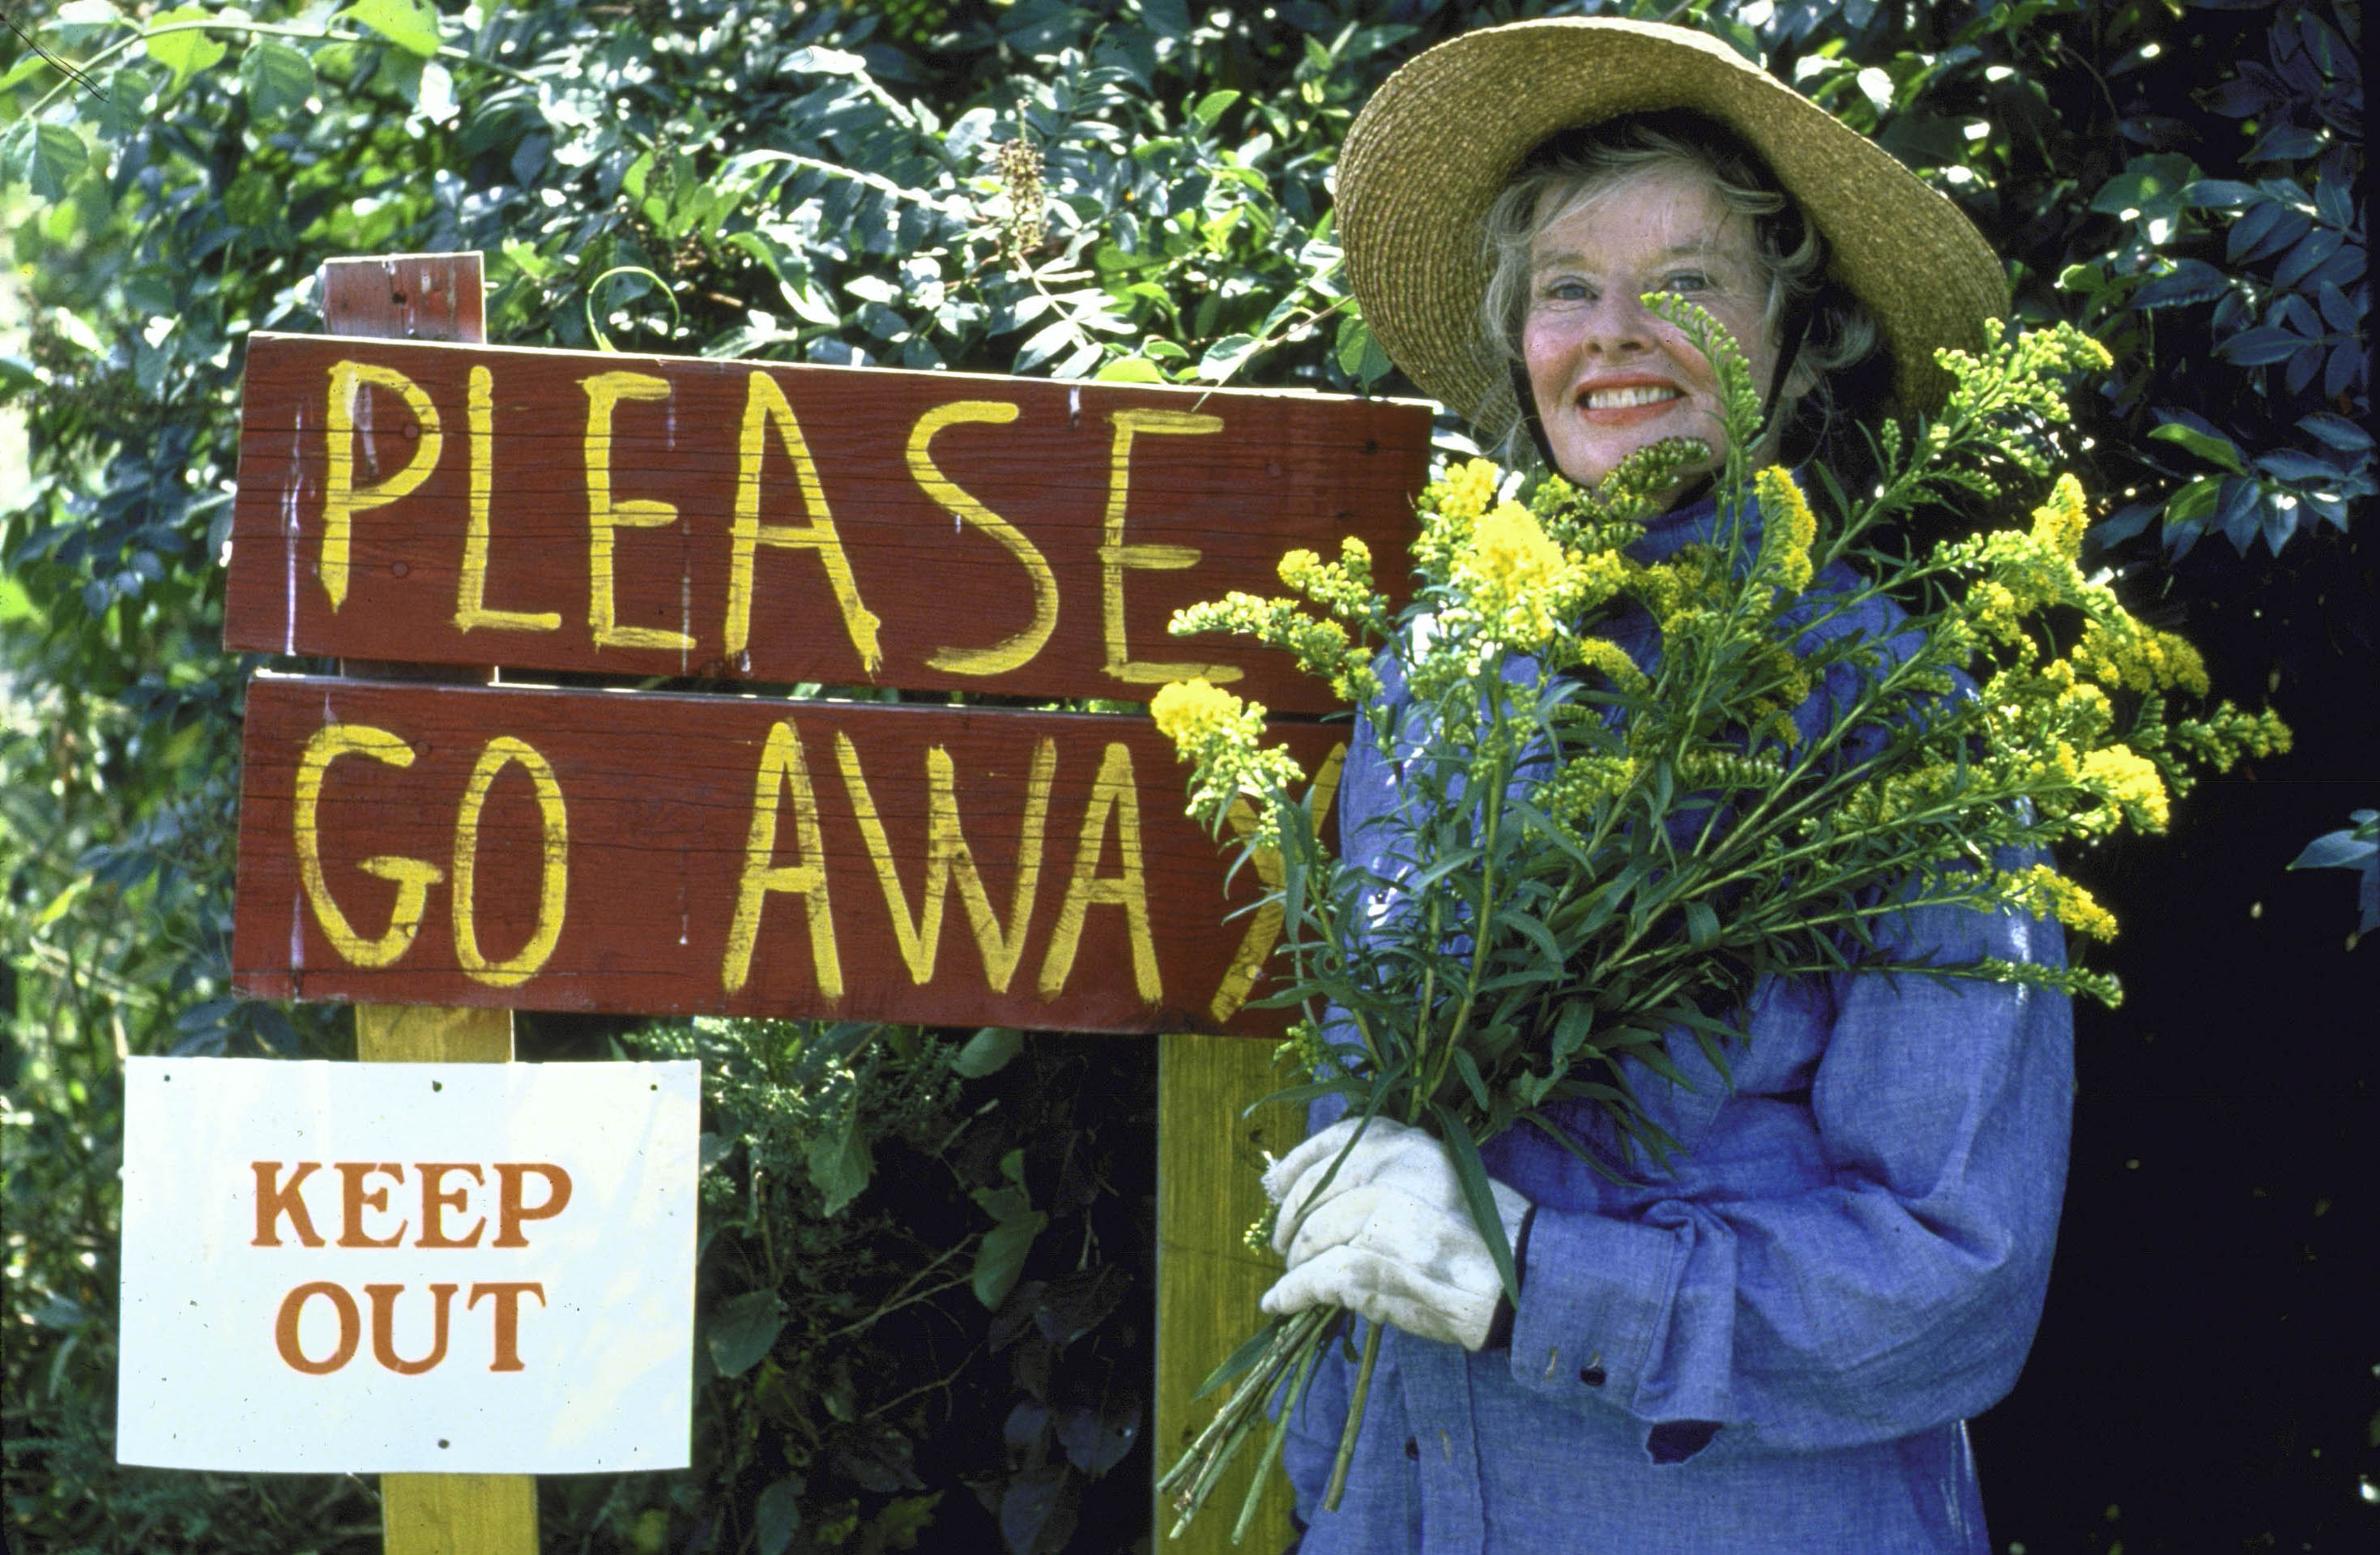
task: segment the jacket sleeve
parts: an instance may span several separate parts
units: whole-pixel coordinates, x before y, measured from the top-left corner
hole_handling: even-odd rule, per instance
[[[2040,1317],[2063,1187],[2072,1090],[2070,1001],[2056,992],[2001,984],[1864,974],[1835,978],[1833,995],[1781,1011],[1779,1019],[1831,1019],[1810,1087],[1816,1151],[1756,1191],[1697,1192],[1691,1160],[1675,1193],[1640,1192],[1621,1214],[1541,1209],[1535,1219],[1512,1352],[1518,1384],[1576,1407],[1615,1406],[1647,1423],[1657,1462],[1666,1438],[1697,1451],[1710,1426],[1750,1432],[1773,1449],[1815,1450],[1889,1440],[1980,1412],[2012,1387]],[[2064,960],[2058,929],[2021,916],[1927,908],[1891,924],[1902,952],[1923,945],[1953,961],[1984,954],[2057,965]],[[1765,1148],[1755,1132],[1730,1146],[1748,1152]]]

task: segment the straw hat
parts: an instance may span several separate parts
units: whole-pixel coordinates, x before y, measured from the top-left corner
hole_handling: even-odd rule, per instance
[[[1480,412],[1507,373],[1480,338],[1480,307],[1490,268],[1481,245],[1487,211],[1530,152],[1557,132],[1633,112],[1692,108],[1728,127],[1757,152],[1832,248],[1831,273],[1876,315],[1893,361],[1896,397],[1904,407],[1932,410],[1946,397],[1951,381],[1931,359],[1937,346],[1980,347],[1984,320],[2009,312],[2008,283],[1998,255],[1961,213],[1889,154],[1713,37],[1676,26],[1619,19],[1572,18],[1520,22],[1460,35],[1414,58],[1382,84],[1352,126],[1338,168],[1338,225],[1353,288],[1382,348],[1422,388],[1466,417]]]

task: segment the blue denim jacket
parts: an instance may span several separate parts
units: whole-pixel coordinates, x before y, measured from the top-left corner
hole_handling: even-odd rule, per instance
[[[1482,1148],[1489,1172],[1536,1204],[1511,1344],[1473,1353],[1388,1330],[1342,1507],[1319,1510],[1354,1367],[1337,1355],[1319,1368],[1285,1448],[1305,1533],[1301,1555],[1388,1551],[1876,1552],[1987,1550],[1981,1503],[1963,1423],[2012,1387],[2039,1320],[2062,1193],[2072,1091],[2070,1005],[2062,996],[2003,985],[1848,975],[1763,984],[1749,1003],[1750,1043],[1730,1054],[1731,1088],[1681,1031],[1667,1051],[1694,1087],[1679,1090],[1640,1066],[1631,1075],[1652,1117],[1685,1148],[1666,1171],[1625,1153],[1598,1112],[1582,1105],[1561,1121],[1627,1179],[1610,1182],[1532,1128],[1512,1129]],[[2063,964],[2055,924],[1946,909],[1912,912],[1877,937],[1885,951]],[[1366,821],[1395,804],[1394,775],[1359,730],[1342,781],[1342,837],[1360,855]],[[1708,500],[1659,520],[1635,553],[1652,560],[1711,531]],[[1820,629],[1890,638],[1898,613],[1881,605]],[[1652,623],[1640,615],[1615,633],[1641,663],[1655,648]],[[1806,727],[1845,686],[1846,668],[1801,711]],[[1335,1097],[1317,1106],[1313,1128],[1338,1115]]]

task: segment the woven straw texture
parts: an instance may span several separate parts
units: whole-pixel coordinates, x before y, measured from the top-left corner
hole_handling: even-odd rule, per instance
[[[1423,389],[1467,418],[1489,404],[1506,370],[1481,338],[1480,306],[1490,270],[1481,246],[1485,213],[1528,152],[1557,131],[1633,112],[1689,107],[1727,125],[1756,150],[1832,247],[1832,273],[1876,315],[1894,363],[1896,398],[1904,409],[1937,409],[1951,383],[1931,358],[1937,346],[1979,347],[1984,321],[2009,311],[2005,270],[1986,241],[1956,207],[1875,145],[1712,37],[1673,26],[1603,18],[1558,18],[1511,24],[1462,35],[1416,56],[1381,86],[1352,127],[1338,170],[1339,226],[1353,288],[1385,352]]]

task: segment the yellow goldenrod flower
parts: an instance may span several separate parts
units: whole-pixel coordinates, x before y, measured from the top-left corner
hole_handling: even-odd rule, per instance
[[[2082,488],[2072,474],[2060,475],[2047,502],[2034,511],[2032,536],[2070,562],[2077,557],[2089,522]]]
[[[1623,690],[1640,694],[1649,687],[1649,682],[1624,650],[1616,643],[1608,638],[1586,637],[1578,639],[1575,645],[1581,665],[1599,671]]]
[[[1246,706],[1240,698],[1200,678],[1171,683],[1162,687],[1152,700],[1149,711],[1160,731],[1186,751],[1219,732],[1238,724]]]
[[[2050,866],[2038,864],[2022,870],[1999,876],[1995,882],[2004,899],[2036,917],[2055,917],[2070,930],[2107,942],[2117,934],[2117,919],[2083,886],[2060,874]]]
[[[1560,550],[1547,537],[1534,516],[1517,503],[1505,502],[1476,523],[1470,562],[1481,577],[1515,591],[1556,576],[1565,562]]]
[[[1449,516],[1475,521],[1486,514],[1496,496],[1500,473],[1496,466],[1485,459],[1475,458],[1450,468],[1446,479],[1436,487],[1438,511]]]
[[[1579,608],[1587,577],[1546,534],[1532,513],[1517,503],[1505,502],[1476,522],[1471,543],[1456,559],[1452,576],[1480,626],[1508,647],[1525,652],[1540,652]]]
[[[2080,784],[2102,797],[2110,809],[2119,811],[2122,818],[2147,831],[2163,832],[2169,822],[2169,800],[2164,779],[2154,764],[2127,747],[2119,745],[2091,751],[2081,759]]]
[[[1816,516],[1785,468],[1772,465],[1758,471],[1754,480],[1763,513],[1764,529],[1755,574],[1774,578],[1779,586],[1790,594],[1798,594],[1808,586],[1812,574],[1811,549],[1816,537]]]

